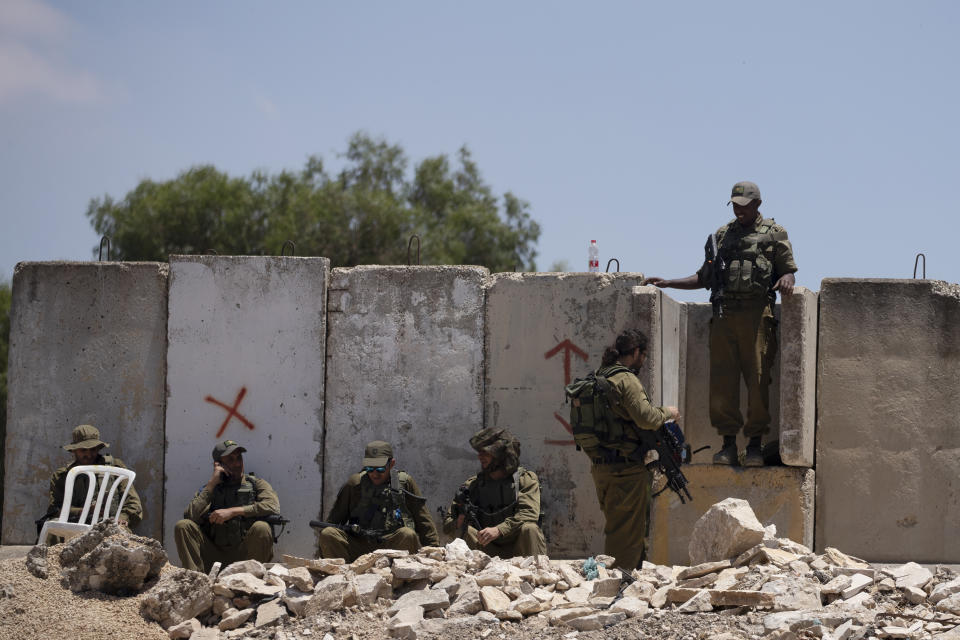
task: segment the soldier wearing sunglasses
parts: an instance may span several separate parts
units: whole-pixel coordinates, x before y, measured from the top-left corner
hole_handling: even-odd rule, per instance
[[[352,475],[340,490],[326,521],[339,526],[327,526],[320,531],[319,539],[320,555],[325,558],[344,558],[348,563],[376,549],[398,549],[416,553],[421,546],[435,546],[439,544],[437,531],[426,507],[426,501],[410,474],[396,469],[391,445],[383,441],[373,441],[365,447],[362,471]]]

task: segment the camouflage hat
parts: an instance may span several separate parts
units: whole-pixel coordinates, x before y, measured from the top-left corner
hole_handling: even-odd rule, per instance
[[[382,441],[373,441],[366,445],[363,460],[363,466],[379,467],[386,466],[393,455],[392,447],[388,442]]]
[[[217,444],[212,451],[212,457],[214,461],[220,461],[222,457],[230,454],[236,451],[242,453],[246,452],[246,449],[234,441],[228,439]]]
[[[98,429],[91,425],[79,425],[72,430],[72,442],[62,447],[66,450],[71,451],[79,449],[85,449],[103,447],[109,447],[109,444],[100,440],[100,434]]]
[[[748,204],[753,200],[760,200],[761,196],[759,188],[755,183],[747,181],[743,181],[735,184],[732,189],[731,193],[731,197],[727,204],[734,203],[742,206]]]
[[[518,439],[506,429],[498,428],[487,428],[476,432],[470,440],[470,445],[479,453],[487,453],[493,457],[493,462],[489,470],[503,469],[509,475],[514,473],[519,466],[520,444]]]

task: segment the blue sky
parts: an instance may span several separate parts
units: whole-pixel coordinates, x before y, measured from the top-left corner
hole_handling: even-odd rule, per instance
[[[301,168],[309,155],[318,154],[333,168],[351,133],[362,130],[403,146],[412,162],[467,145],[494,192],[512,191],[527,201],[543,229],[537,262],[541,271],[564,259],[574,271],[586,269],[588,240],[598,239],[602,264],[617,256],[623,269],[668,277],[691,275],[700,264],[705,236],[733,216],[725,204],[734,181],[754,180],[765,196],[761,211],[786,226],[795,249],[798,284],[817,290],[823,277],[911,277],[916,252],[927,254],[927,277],[960,282],[957,151],[960,147],[960,2],[932,2],[449,2],[107,2],[59,3],[36,0],[2,0],[0,9],[0,278],[8,280],[21,260],[89,259],[98,239],[84,214],[90,198],[108,194],[120,199],[143,178],[168,179],[194,164],[210,163],[234,175]],[[677,299],[706,301],[708,293],[672,291]]]

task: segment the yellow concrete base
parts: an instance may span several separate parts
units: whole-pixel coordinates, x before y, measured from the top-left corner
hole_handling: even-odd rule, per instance
[[[813,469],[779,466],[756,468],[744,468],[707,464],[703,465],[684,465],[683,471],[689,482],[688,488],[694,499],[682,505],[676,494],[668,490],[654,499],[651,508],[648,561],[664,565],[689,565],[688,544],[694,524],[712,505],[729,497],[747,500],[763,525],[776,524],[778,537],[786,537],[812,548],[815,486]]]

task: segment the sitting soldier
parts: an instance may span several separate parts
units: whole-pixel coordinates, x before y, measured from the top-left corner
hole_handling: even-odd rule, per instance
[[[535,473],[518,466],[520,442],[505,429],[486,428],[476,433],[469,442],[476,451],[481,465],[480,473],[468,479],[458,491],[444,522],[444,533],[464,539],[471,548],[504,558],[546,554],[545,538],[539,524],[540,514],[540,483]]]
[[[127,469],[123,461],[108,454],[102,454],[101,450],[111,445],[100,440],[99,429],[90,425],[79,425],[72,430],[72,442],[62,447],[73,454],[75,460],[70,464],[56,470],[50,478],[48,508],[46,514],[37,522],[39,535],[43,522],[52,518],[58,518],[63,505],[66,481],[69,471],[79,465],[107,465]],[[132,485],[118,517],[118,523],[128,528],[137,526],[142,518],[143,512],[140,498]],[[81,514],[89,486],[89,477],[82,473],[75,477],[70,503],[70,522],[76,522]],[[122,493],[122,489],[116,493],[110,511],[112,514]],[[47,535],[48,540],[39,542],[43,544],[54,544],[60,539],[55,536]]]
[[[383,441],[373,441],[365,447],[362,472],[351,475],[339,492],[325,524],[319,535],[320,555],[324,558],[342,558],[347,562],[376,549],[398,549],[416,553],[421,546],[435,546],[440,543],[436,528],[427,510],[426,503],[412,477],[405,472],[396,470],[391,444]]]
[[[212,453],[214,468],[211,478],[185,509],[184,518],[176,523],[174,533],[177,550],[183,567],[196,571],[209,572],[214,562],[221,562],[225,566],[233,562],[249,559],[268,562],[272,559],[274,542],[271,526],[262,518],[279,514],[279,498],[268,482],[244,471],[243,453],[247,450],[232,440],[225,440],[215,446]]]

